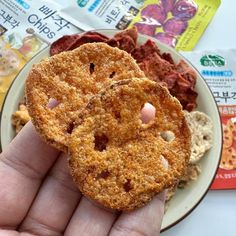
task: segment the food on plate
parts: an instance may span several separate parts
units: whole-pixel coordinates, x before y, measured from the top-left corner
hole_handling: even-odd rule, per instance
[[[197,111],[187,112],[189,111],[184,111],[185,117],[189,127],[191,134],[191,153],[189,163],[183,176],[177,181],[175,186],[169,189],[167,195],[167,202],[175,195],[177,189],[182,189],[188,186],[191,181],[196,181],[201,172],[201,168],[200,161],[204,156],[205,152],[211,148],[213,144],[213,123],[211,119],[205,113]],[[168,209],[168,203],[165,208]]]
[[[228,170],[236,169],[236,119],[234,118],[230,118],[232,119],[228,119],[225,125],[223,125],[223,151],[221,160],[220,164],[220,168]]]
[[[111,178],[114,173],[113,166],[102,166],[102,159],[98,166],[92,164],[88,166],[86,161],[78,157],[76,142],[80,141],[76,135],[82,135],[81,129],[94,128],[99,131],[103,128],[107,132],[111,129],[115,129],[111,140],[121,140],[121,133],[126,141],[130,138],[131,145],[122,142],[123,147],[132,154],[136,147],[140,149],[139,142],[144,142],[146,150],[149,142],[153,141],[151,135],[145,143],[143,139],[134,140],[132,136],[135,132],[148,133],[153,124],[142,124],[139,118],[139,129],[134,129],[135,125],[138,125],[136,113],[138,108],[130,105],[136,100],[140,102],[136,97],[130,104],[122,103],[123,97],[114,95],[127,87],[130,99],[141,89],[139,100],[143,94],[142,89],[149,84],[162,90],[167,91],[159,85],[165,86],[179,101],[183,107],[186,120],[192,134],[190,162],[186,161],[185,168],[182,162],[182,170],[173,173],[179,178],[172,176],[173,182],[167,184],[169,189],[168,198],[173,195],[177,188],[184,188],[190,181],[195,180],[200,173],[199,161],[212,144],[212,123],[205,114],[195,111],[188,113],[197,107],[195,86],[197,75],[182,59],[176,64],[170,54],[165,52],[161,52],[152,40],[148,40],[142,45],[137,44],[137,32],[136,27],[120,32],[111,38],[96,32],[89,32],[79,35],[65,36],[53,43],[49,52],[54,56],[34,66],[29,76],[26,88],[29,112],[37,129],[49,143],[66,152],[70,146],[71,159],[70,163],[74,179],[86,195],[112,208],[124,209],[129,210],[141,206],[142,197],[147,203],[157,191],[143,194],[138,193],[135,182],[127,177],[116,181],[123,181],[117,190],[121,194],[122,190],[125,196],[134,192],[135,200],[128,208],[125,204],[130,200],[126,197],[118,199],[118,195],[112,194],[110,199],[117,197],[118,201],[125,201],[119,206],[107,199],[103,199],[95,192],[100,190],[98,184],[102,184],[106,195],[110,190],[104,186],[112,183]],[[108,150],[114,152],[113,160],[116,156],[114,151],[119,150],[116,143],[111,141],[110,137],[97,133],[94,137],[95,142],[93,148],[88,149],[91,141],[81,144],[86,146],[88,152],[97,153],[96,157],[105,156]],[[12,121],[18,131],[26,122],[29,118],[25,105],[20,103],[19,110],[13,114]],[[103,119],[110,116],[113,128],[104,126],[109,119],[102,122],[98,121],[93,128],[85,126],[84,120],[94,121],[94,113],[98,116],[107,111]],[[121,81],[107,90],[103,88],[109,87],[114,81],[135,78],[127,82],[134,85],[145,83],[135,92]],[[90,183],[95,187],[93,192],[83,179],[83,174],[77,171],[82,167],[88,174],[89,182],[94,175],[94,182]],[[167,148],[176,141],[167,142],[174,137],[173,132],[168,129],[161,136],[164,140]],[[108,97],[114,98],[106,106],[101,98]],[[94,102],[98,102],[104,110],[94,110]],[[149,144],[150,149],[156,152],[160,145]],[[156,115],[163,115],[164,109],[157,109]],[[127,127],[131,127],[130,137],[128,131],[123,135],[122,133]],[[201,131],[207,134],[207,139],[203,138]],[[130,106],[130,110],[122,111],[126,106]],[[152,178],[147,178],[148,184],[152,183]],[[145,96],[157,96],[159,95],[150,93]],[[151,82],[144,78],[145,76],[155,82]],[[148,149],[147,153],[143,151],[139,153],[149,155]],[[168,104],[163,104],[168,107],[166,111],[171,108]],[[156,166],[150,165],[150,171]],[[99,151],[106,147],[107,151]],[[163,154],[162,162],[166,160]],[[180,172],[185,172],[182,177]],[[147,190],[150,185],[142,190]],[[90,43],[92,42],[104,42],[102,43]],[[178,114],[182,117],[182,111]],[[156,135],[160,139],[160,133]],[[168,159],[169,165],[172,159]],[[116,186],[112,184],[111,189]],[[200,139],[200,143],[195,141]],[[99,150],[94,151],[94,147]],[[178,166],[181,162],[176,162]],[[100,93],[101,89],[105,92]]]
[[[117,48],[111,47],[103,43],[87,43],[72,51],[61,53],[49,58],[45,59],[38,64],[34,65],[28,76],[26,83],[26,96],[28,111],[37,130],[46,141],[62,151],[67,151],[67,143],[72,129],[71,125],[75,119],[77,113],[87,102],[90,97],[98,92],[103,88],[107,86],[113,81],[128,79],[134,77],[143,77],[144,75],[132,57],[128,53]],[[54,107],[50,107],[51,100],[56,100],[58,104]]]
[[[54,55],[64,51],[72,50],[82,45],[82,44],[96,42],[104,42],[109,38],[105,36],[96,32],[86,32],[88,33],[84,33],[83,36],[78,34],[70,35],[66,35],[62,37],[53,43],[52,44],[50,47],[50,55]]]
[[[117,47],[130,53],[137,62],[148,78],[168,87],[170,93],[178,99],[182,105],[184,109],[190,111],[194,109],[197,105],[196,101],[197,97],[197,94],[195,90],[196,79],[197,77],[195,72],[182,60],[177,64],[175,64],[169,53],[161,53],[156,44],[152,40],[148,40],[142,45],[138,45],[137,42],[138,33],[136,28],[134,27],[132,28],[118,33],[113,37],[106,40],[106,36],[103,37],[104,42],[110,45],[110,46]],[[93,32],[92,36],[89,32],[78,36],[80,41],[84,42],[83,38],[90,37],[90,41],[95,42],[96,36],[95,38],[96,32]],[[61,40],[64,38],[61,38],[54,42],[51,48],[51,51],[58,51],[53,49],[57,47],[57,41],[60,48],[63,44]],[[66,47],[65,51],[74,49],[76,47]],[[75,45],[74,40],[75,35],[71,35],[73,45]],[[102,37],[98,32],[98,38]]]
[[[196,75],[192,74],[193,75],[178,72],[180,66],[182,68],[182,62],[176,65],[169,62],[158,55],[159,54],[155,52],[148,55],[139,65],[144,72],[147,77],[163,85],[166,85],[172,95],[176,97],[180,102],[182,104],[183,108],[189,111],[193,110],[197,106],[196,102],[197,94],[194,89],[196,81]]]
[[[190,163],[186,169],[186,170],[184,174],[181,178],[178,184],[178,188],[184,188],[192,181],[198,180],[197,179],[198,177],[201,172],[201,168],[199,163],[193,163],[195,164]]]
[[[184,174],[177,183],[173,187],[169,188],[167,194],[166,199],[167,203],[166,208],[167,211],[168,205],[168,201],[170,201],[172,197],[176,194],[177,189],[183,189],[187,187],[191,182],[192,181],[196,181],[201,172],[201,167],[199,163],[194,163],[196,164],[189,164],[184,173]]]
[[[201,169],[199,164],[190,164],[187,166],[187,170],[183,177],[180,178],[180,182],[179,180],[176,185],[168,190],[167,198],[167,202],[175,193],[177,188],[183,188],[187,186],[191,181],[196,180],[197,176],[201,173],[200,172]],[[24,114],[28,114],[25,111],[26,107],[25,105],[21,105],[19,110],[16,111],[13,115],[14,117],[16,113],[16,117],[20,120],[16,122],[15,122],[13,118],[13,122],[12,122],[15,127],[17,134],[26,122],[26,119],[24,118]],[[191,171],[193,170],[193,166],[194,167],[196,171]],[[22,109],[21,107],[23,106],[24,108]],[[178,184],[179,183],[181,184]]]
[[[189,161],[191,144],[191,135],[181,106],[177,99],[171,96],[166,88],[148,79],[134,79],[120,81],[115,83],[105,90],[91,98],[84,110],[80,113],[78,122],[72,131],[68,149],[70,154],[69,164],[73,178],[84,195],[112,209],[125,210],[132,210],[146,204],[155,194],[160,192],[167,188],[172,187],[183,174]],[[156,112],[155,117],[148,122],[144,123],[140,119],[142,107],[147,103],[152,104],[155,108]]]
[[[80,38],[80,35],[76,34],[74,35],[65,35],[57,40],[58,41],[53,42],[50,47],[50,55],[52,56],[59,53],[64,51],[68,51],[73,45],[76,41],[76,40]]]
[[[212,147],[213,141],[213,125],[212,121],[205,113],[197,111],[193,111],[191,112],[185,112],[185,116],[189,126],[191,133],[192,139],[190,163],[195,163],[199,161],[207,150],[208,150]]]
[[[112,37],[112,38],[107,40],[106,43],[111,46],[113,47],[117,47],[122,50],[127,51],[125,52],[131,53],[131,51],[135,48],[137,43],[138,33],[136,29],[137,28],[131,28],[131,29],[124,31],[119,32]]]
[[[18,110],[12,114],[12,124],[15,128],[16,134],[20,133],[19,132],[28,121],[30,121],[31,118],[30,118],[27,108],[25,104],[19,104]]]

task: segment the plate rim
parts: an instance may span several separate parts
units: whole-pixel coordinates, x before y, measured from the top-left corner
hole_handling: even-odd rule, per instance
[[[30,57],[30,60],[26,62],[26,64],[21,68],[12,81],[7,91],[3,100],[1,109],[0,110],[0,151],[2,151],[2,138],[1,140],[2,134],[1,136],[2,132],[2,127],[3,113],[6,101],[8,100],[8,96],[17,79],[19,78],[19,76],[32,60],[36,58],[39,54],[44,53],[44,51],[45,51],[49,50],[50,46],[47,46],[35,54],[31,59]]]

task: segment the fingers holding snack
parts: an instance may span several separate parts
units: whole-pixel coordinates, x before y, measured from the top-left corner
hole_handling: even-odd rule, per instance
[[[126,101],[127,97],[122,94],[109,97],[106,90],[100,101],[95,99],[103,88],[112,91],[124,87],[126,82],[120,82],[112,88],[108,87],[115,81],[144,77],[144,72],[149,72],[157,77],[154,83],[164,85],[179,101],[184,109],[191,110],[197,105],[196,100],[197,95],[195,88],[197,75],[187,64],[182,62],[176,63],[169,53],[162,53],[153,41],[149,40],[142,45],[138,45],[135,30],[119,33],[110,40],[100,34],[89,32],[75,38],[74,42],[67,41],[66,48],[61,47],[56,53],[66,50],[71,50],[79,46],[78,48],[72,51],[59,54],[43,61],[34,67],[28,79],[26,91],[29,111],[37,130],[46,141],[61,150],[67,153],[69,144],[71,153],[76,153],[76,142],[81,142],[82,146],[87,145],[83,151],[94,153],[93,164],[85,163],[82,157],[78,160],[78,156],[73,154],[70,161],[74,179],[87,196],[112,208],[125,209],[129,210],[140,206],[151,199],[155,194],[165,188],[178,184],[179,179],[184,179],[185,183],[190,183],[194,172],[184,171],[189,178],[181,177],[181,173],[186,169],[183,158],[179,160],[175,157],[182,154],[184,150],[181,135],[189,140],[190,135],[187,126],[192,127],[199,132],[192,131],[192,150],[198,151],[189,159],[194,163],[198,162],[204,154],[212,145],[212,125],[207,129],[209,121],[205,122],[203,118],[195,119],[192,113],[189,121],[187,116],[188,126],[184,120],[181,127],[179,121],[182,116],[182,110],[171,98],[171,102],[159,94],[159,88],[152,91],[146,90],[145,98],[156,94],[159,103],[155,103],[151,99],[143,99],[141,105],[139,103],[143,93],[139,93],[142,86],[133,89],[128,97],[136,96],[134,100]],[[146,176],[147,188],[138,188],[142,181],[132,175],[137,169],[144,171],[140,174]],[[128,167],[123,178],[121,171],[113,171],[112,162],[116,163],[123,171],[129,156],[134,164]],[[143,169],[136,166],[143,161],[141,156],[144,152],[153,157],[148,170],[148,164],[144,165]],[[112,197],[117,193],[121,193],[131,198],[109,199],[108,190]],[[117,48],[112,48],[103,43],[86,43],[96,41],[98,36],[99,40]],[[145,64],[147,70],[143,72],[138,67]],[[132,200],[132,196],[136,200],[127,208],[127,203]],[[106,193],[106,200],[100,198],[101,193]],[[85,139],[87,130],[91,133],[91,137]],[[165,180],[166,184],[161,185],[164,176],[170,176]],[[85,172],[78,176],[79,168],[82,168]],[[74,147],[71,147],[71,134],[72,132]],[[56,101],[56,106],[51,106],[51,100]],[[131,53],[133,57],[118,48],[123,49]],[[58,45],[63,47],[63,37]],[[158,154],[156,160],[153,156],[151,152]],[[89,181],[91,186],[97,186],[91,192]],[[86,118],[86,114],[92,116],[91,120]],[[125,159],[119,157],[129,153]],[[77,140],[74,133],[80,133]],[[159,168],[163,176],[158,176]],[[95,100],[100,103],[94,105]],[[158,61],[153,60],[158,56]],[[157,181],[153,182],[153,176]],[[137,65],[134,59],[140,64]],[[147,78],[152,79],[152,75]],[[82,110],[87,112],[82,114]],[[139,142],[144,142],[141,146]],[[189,170],[192,165],[188,165]],[[96,194],[98,199],[94,199]],[[176,180],[172,182],[171,178]],[[95,106],[97,110],[93,110]]]

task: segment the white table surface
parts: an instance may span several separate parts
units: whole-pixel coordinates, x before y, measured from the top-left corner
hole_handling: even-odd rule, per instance
[[[161,234],[161,236],[220,236],[224,235],[227,236],[236,235],[236,190],[219,190],[217,191],[209,191],[207,195],[194,211],[190,215],[175,226]],[[221,0],[222,2],[215,16],[198,43],[194,50],[218,49],[225,49],[236,48],[236,31],[232,29],[236,26],[236,0]],[[57,0],[58,3],[63,3],[64,6],[73,0]]]

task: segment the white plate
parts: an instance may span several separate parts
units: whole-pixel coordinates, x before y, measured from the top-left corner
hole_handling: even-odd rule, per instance
[[[171,201],[168,209],[164,217],[162,225],[162,230],[165,230],[178,222],[188,215],[200,202],[207,192],[216,173],[221,155],[222,141],[222,133],[220,119],[217,106],[211,92],[202,77],[197,73],[198,77],[197,79],[196,90],[199,94],[198,99],[198,110],[206,113],[213,120],[214,128],[214,137],[213,146],[205,155],[201,160],[202,172],[197,180],[192,182],[187,188],[178,191]],[[1,145],[3,150],[8,145],[15,135],[14,130],[11,124],[11,115],[17,108],[19,102],[23,96],[24,90],[24,83],[33,64],[38,62],[42,59],[49,56],[49,48],[47,48],[35,56],[20,72],[12,84],[6,97],[3,107],[1,117],[1,128],[0,132],[1,136]],[[195,68],[173,49],[147,36],[140,35],[138,41],[139,45],[143,43],[148,39],[151,39],[156,42],[157,46],[160,48],[161,52],[169,52],[176,63],[181,59],[184,59],[195,71]],[[115,34],[115,30],[98,30],[96,31],[106,35],[111,36]]]

